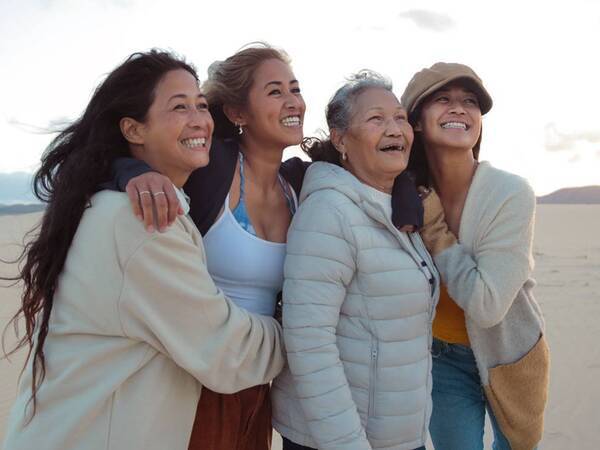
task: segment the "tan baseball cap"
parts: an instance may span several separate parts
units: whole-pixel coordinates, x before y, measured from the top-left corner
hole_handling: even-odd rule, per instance
[[[469,67],[463,64],[439,62],[434,64],[429,68],[425,68],[415,74],[407,86],[401,98],[401,102],[403,106],[407,111],[410,116],[425,98],[439,89],[451,82],[459,80],[465,82],[466,86],[470,89],[477,95],[482,115],[487,113],[491,109],[493,102],[491,97],[483,85],[482,81],[474,71]]]

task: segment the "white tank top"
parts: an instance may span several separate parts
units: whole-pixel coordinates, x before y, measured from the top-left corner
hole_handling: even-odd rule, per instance
[[[225,200],[223,213],[207,232],[203,240],[206,252],[208,270],[216,284],[225,294],[239,306],[251,312],[270,316],[274,315],[277,299],[277,294],[281,291],[283,283],[283,267],[286,250],[286,244],[267,241],[251,234],[242,228],[233,215],[229,207],[229,193]]]

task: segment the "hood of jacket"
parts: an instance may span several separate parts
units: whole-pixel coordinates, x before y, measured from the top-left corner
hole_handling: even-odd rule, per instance
[[[322,162],[315,162],[307,169],[302,190],[300,196],[300,203],[312,194],[318,191],[331,189],[343,194],[356,204],[373,219],[395,229],[391,221],[391,195],[379,191],[363,183],[347,170],[339,166],[330,163]]]

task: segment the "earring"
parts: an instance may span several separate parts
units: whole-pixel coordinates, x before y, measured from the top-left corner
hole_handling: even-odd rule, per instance
[[[242,135],[243,133],[243,131],[242,124],[237,124],[236,122],[236,126],[238,127],[238,135]]]
[[[342,152],[342,160],[346,161],[347,160],[347,156],[346,152]]]

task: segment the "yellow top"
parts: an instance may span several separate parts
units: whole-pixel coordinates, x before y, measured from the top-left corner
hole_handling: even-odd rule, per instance
[[[447,291],[446,286],[442,284],[440,287],[440,295],[439,302],[436,309],[436,315],[433,324],[433,336],[446,342],[466,345],[470,344],[466,328],[464,312],[454,301],[449,295]]]

